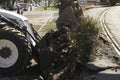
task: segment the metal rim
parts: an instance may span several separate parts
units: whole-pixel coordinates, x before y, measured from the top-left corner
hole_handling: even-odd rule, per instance
[[[18,59],[18,48],[16,46],[12,41],[4,39],[1,39],[0,42],[0,67],[3,68],[8,68],[14,65]]]

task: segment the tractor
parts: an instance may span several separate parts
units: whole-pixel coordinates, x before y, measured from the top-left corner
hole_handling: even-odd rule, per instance
[[[56,20],[58,30],[55,31],[51,30],[47,33],[41,38],[37,32],[33,27],[31,23],[28,22],[27,18],[23,16],[6,10],[0,9],[0,74],[9,76],[18,74],[23,71],[26,67],[30,65],[30,60],[34,58],[35,60],[40,66],[41,73],[51,68],[56,68],[56,69],[60,67],[59,64],[68,63],[68,60],[67,62],[63,61],[66,59],[63,59],[69,57],[69,54],[66,53],[70,52],[71,44],[71,40],[67,32],[72,29],[71,25],[78,26],[81,16],[83,13],[81,9],[77,3],[77,0],[59,0],[61,4],[59,6],[60,11],[59,12],[59,17],[57,21]]]
[[[12,75],[17,74],[23,70],[24,70],[24,69],[28,64],[29,62],[30,64],[31,57],[34,53],[38,52],[37,47],[41,38],[38,34],[34,29],[32,26],[33,25],[29,23],[26,17],[23,16],[6,10],[0,9],[0,74],[5,75]],[[36,56],[37,59],[40,56]]]
[[[65,35],[68,29],[62,28],[56,31],[51,30],[47,33],[41,38],[36,30],[34,29],[32,24],[28,22],[27,18],[19,14],[14,13],[6,10],[0,9],[0,74],[4,76],[10,76],[18,74],[24,70],[25,68],[30,66],[31,64],[30,60],[31,61],[33,58],[40,66],[40,71],[43,72],[46,70],[51,66],[52,60],[54,60],[54,58],[59,58],[60,54],[59,54],[62,50],[64,46],[64,48],[69,45],[69,38],[66,36],[64,36]],[[61,46],[62,42],[64,45]],[[63,36],[65,37],[63,39]]]

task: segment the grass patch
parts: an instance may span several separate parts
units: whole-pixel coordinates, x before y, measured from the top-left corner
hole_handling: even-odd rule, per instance
[[[44,27],[42,30],[48,30],[52,29],[56,30],[57,28],[56,29],[56,24],[54,20],[50,22],[46,25]]]
[[[89,61],[90,61],[91,57],[92,54],[96,53],[97,49],[96,51],[96,47],[98,43],[98,36],[100,27],[97,22],[97,21],[91,18],[87,17],[88,18],[83,19],[81,25],[79,26],[73,27],[75,28],[71,30],[71,37],[73,41],[73,43],[75,54],[77,54],[76,60],[81,63],[83,64]]]
[[[51,7],[47,7],[47,10],[54,11],[58,11],[59,9],[53,6],[49,6]],[[38,7],[34,10],[38,11],[36,10],[43,11],[45,7],[43,6],[39,6],[41,7]]]
[[[33,26],[36,31],[40,29],[39,28],[42,26],[40,25],[33,25]]]
[[[91,9],[95,7],[95,5],[93,4],[82,4],[81,7],[83,11]]]
[[[40,36],[44,36],[48,31],[52,29],[52,30],[56,30],[57,28],[56,29],[56,24],[54,20],[50,22],[43,27],[40,32],[39,31]],[[36,28],[37,30],[37,27]]]

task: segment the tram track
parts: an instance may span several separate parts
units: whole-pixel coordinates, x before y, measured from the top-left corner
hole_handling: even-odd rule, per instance
[[[100,23],[105,34],[111,43],[118,55],[120,55],[120,43],[119,45],[118,41],[112,33],[109,28],[109,27],[106,22],[105,18],[107,14],[111,8],[109,8],[105,9],[99,16],[98,19],[97,19],[99,23]]]

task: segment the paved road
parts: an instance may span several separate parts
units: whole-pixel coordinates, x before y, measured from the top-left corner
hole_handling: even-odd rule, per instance
[[[32,11],[28,10],[29,11],[24,11],[23,15],[28,18],[28,21],[34,25],[41,26],[45,25],[45,23],[46,23],[52,20],[52,19],[56,19],[57,17],[58,11],[42,10],[42,11],[35,9],[38,7],[33,7],[33,10]],[[18,12],[16,11],[12,11],[16,13]]]
[[[112,7],[106,15],[105,18],[105,20],[111,31],[114,36],[117,40],[117,41],[120,46],[120,6],[115,6],[117,7]],[[109,17],[110,17],[110,18],[109,19]]]
[[[42,36],[46,33],[46,31],[42,31],[42,30],[46,24],[54,19],[55,21],[57,19],[58,15],[58,11],[42,10],[43,11],[36,9],[38,7],[34,7],[32,11],[28,10],[29,11],[24,11],[24,14],[23,15],[28,18],[28,21],[33,24],[33,28],[34,26],[35,28],[41,37]],[[15,12],[16,12],[16,11],[15,10]]]
[[[120,6],[116,6],[114,7],[106,7],[102,8],[104,7],[94,8],[89,10],[85,12],[85,15],[88,15],[94,18],[94,19],[98,19],[98,18],[103,11],[107,9],[109,9],[109,11],[105,16],[105,20],[108,27],[110,28],[111,32],[120,43]],[[113,68],[113,70],[109,69],[108,70],[102,71],[100,72],[96,75],[94,80],[120,80],[120,70],[118,69],[114,70]],[[97,62],[95,63],[94,64],[100,67],[103,65],[106,66],[114,66],[117,64],[113,64],[111,61],[104,59],[106,60],[102,59],[101,61],[97,60],[99,61],[95,61]]]
[[[55,15],[56,11],[47,11],[49,10],[41,11],[37,10],[39,11],[35,10],[32,10],[34,11],[28,11],[24,12],[24,16],[26,16],[31,23],[35,25],[41,25],[45,23],[47,19],[48,20],[50,18],[54,18],[54,13]]]

